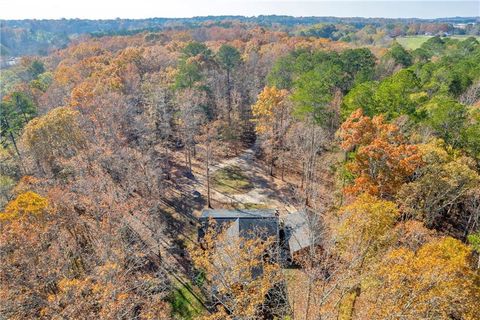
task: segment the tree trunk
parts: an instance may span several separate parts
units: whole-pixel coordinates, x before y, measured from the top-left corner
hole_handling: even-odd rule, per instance
[[[230,75],[230,71],[231,70],[227,69],[227,119],[229,127],[230,129],[231,125],[231,94]]]
[[[308,206],[309,204],[310,193],[311,183],[314,179],[315,168],[316,156],[315,139],[316,141],[315,130],[312,126],[312,128],[311,144],[309,158],[307,163],[305,176],[305,205]]]
[[[282,135],[281,133],[284,133],[283,122],[284,114],[284,108],[281,109],[280,122],[280,133],[277,134],[278,136],[277,140],[278,142],[278,146],[277,150],[281,150],[278,152],[280,159],[281,157],[281,177],[282,181],[284,181],[285,161],[285,151],[283,143],[284,139],[284,134]]]
[[[270,168],[269,172],[270,176],[274,177],[272,176],[274,176],[273,173],[274,163],[274,159],[273,155],[272,155],[270,163]]]
[[[165,150],[165,158],[164,163],[166,164],[167,180],[171,180],[170,167],[170,163],[169,150],[167,145],[164,146]]]
[[[188,167],[188,148],[186,145],[184,146],[185,150],[184,152],[185,162],[185,167],[189,168]]]
[[[309,319],[310,307],[311,303],[312,287],[312,281],[309,276],[309,279],[307,295],[306,306],[305,315],[304,319],[307,320]]]
[[[353,318],[355,311],[355,306],[359,296],[360,296],[361,292],[361,288],[359,284],[358,286],[354,288],[353,292],[354,296],[353,300],[349,314],[349,319],[353,319]]]
[[[301,183],[300,187],[302,191],[304,189],[305,173],[305,161],[302,161],[302,170]]]
[[[191,154],[191,150],[189,147],[188,152],[188,159],[189,173],[192,174],[192,169]]]
[[[344,198],[344,191],[346,184],[346,177],[344,173],[342,180],[342,189],[340,195],[340,206],[343,206]],[[345,166],[348,160],[348,157],[347,152],[344,152],[344,156],[343,165]]]
[[[210,162],[210,142],[207,143],[206,152],[206,170],[207,188],[207,204],[208,208],[212,208],[211,203],[210,184],[209,164]]]
[[[20,153],[15,139],[12,132],[9,133],[10,137],[10,138],[14,147],[14,149],[19,159],[20,164],[22,171],[23,169],[24,174],[26,174],[26,170],[24,165],[23,163],[23,159]]]

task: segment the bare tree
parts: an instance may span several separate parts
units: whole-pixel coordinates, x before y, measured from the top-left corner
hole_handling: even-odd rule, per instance
[[[470,106],[470,105],[474,105],[478,102],[480,101],[480,81],[478,81],[474,83],[460,96],[459,101],[463,104]]]
[[[176,100],[179,108],[179,118],[178,120],[182,139],[185,145],[185,160],[190,173],[192,172],[192,165],[191,158],[195,155],[196,151],[195,147],[197,143],[196,137],[200,132],[201,125],[205,122],[206,118],[205,112],[202,108],[206,102],[206,97],[205,92],[194,89],[187,88],[178,92]]]

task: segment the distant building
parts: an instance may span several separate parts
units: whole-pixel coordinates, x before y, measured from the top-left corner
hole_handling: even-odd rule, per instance
[[[469,23],[461,23],[453,24],[453,27],[458,29],[462,29],[464,30],[468,28],[466,27],[473,26],[476,24],[473,22]]]

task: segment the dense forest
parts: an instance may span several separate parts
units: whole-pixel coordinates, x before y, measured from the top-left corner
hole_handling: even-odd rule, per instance
[[[304,18],[266,16],[255,18],[200,18],[188,20],[34,21],[2,21],[2,48],[14,55],[28,54],[1,72],[0,148],[0,319],[480,319],[480,42],[474,37],[455,38],[443,36],[445,32],[456,33],[454,24],[472,21]],[[218,254],[218,243],[231,241],[223,232],[208,233],[202,243],[197,240],[200,213],[205,209],[276,209],[281,220],[298,211],[307,215],[310,244],[296,259],[294,267],[284,268],[274,257],[275,238],[250,237],[239,244],[226,265],[217,263],[229,248]],[[443,35],[431,37],[416,50],[407,50],[395,40],[395,36],[428,33]],[[472,24],[461,32],[479,35],[478,25]]]
[[[285,32],[290,34],[326,38],[361,44],[373,44],[382,45],[389,44],[392,38],[409,35],[442,35],[446,34],[465,35],[480,35],[479,21],[477,17],[466,18],[417,19],[355,18],[318,17],[267,16],[262,16],[255,17],[231,16],[214,16],[187,18],[118,19],[112,20],[93,20],[73,19],[51,20],[0,20],[0,53],[2,57],[29,55],[45,55],[54,49],[64,48],[72,41],[84,35],[100,36],[125,35],[132,35],[144,32],[156,32],[172,30],[186,30],[199,29],[196,33],[201,34],[203,28],[214,27],[233,28],[231,27],[250,28],[259,26]]]

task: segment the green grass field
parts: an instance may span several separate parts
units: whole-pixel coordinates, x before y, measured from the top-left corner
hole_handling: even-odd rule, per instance
[[[244,175],[241,169],[237,166],[231,166],[220,169],[214,173],[212,179],[213,183],[213,187],[217,190],[223,193],[232,194],[238,194],[245,193],[251,190],[253,186],[249,180],[247,176]]]
[[[399,37],[395,39],[403,46],[407,49],[414,50],[418,48],[432,36],[425,36],[419,35],[421,36],[413,36]],[[460,35],[456,35],[454,36],[450,36],[450,38],[461,39],[465,39],[469,37],[469,36]],[[480,42],[480,36],[476,36],[476,37]]]

